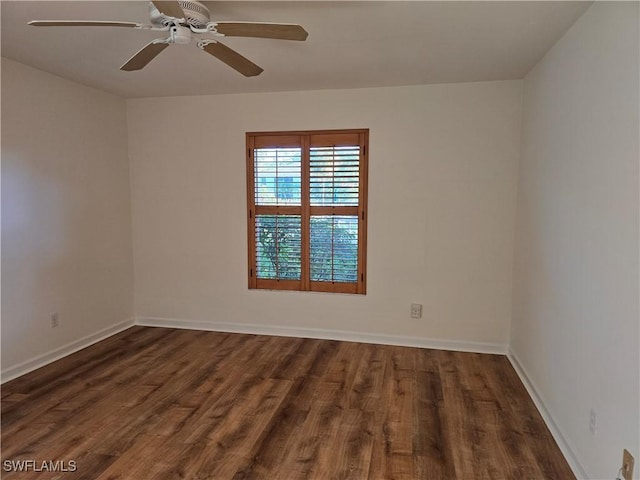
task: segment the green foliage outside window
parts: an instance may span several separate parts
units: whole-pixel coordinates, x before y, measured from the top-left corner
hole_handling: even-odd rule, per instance
[[[357,217],[320,216],[311,218],[310,241],[311,239],[310,264],[312,281],[357,282],[358,254]],[[265,215],[256,218],[257,259],[256,265],[258,278],[290,280],[299,280],[301,273],[301,237],[300,216],[285,216]]]

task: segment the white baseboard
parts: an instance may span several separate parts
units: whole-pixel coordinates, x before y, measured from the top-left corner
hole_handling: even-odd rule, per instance
[[[0,372],[0,383],[4,383],[60,359],[129,328],[135,324],[133,319],[129,319],[113,325],[69,343],[51,351],[5,369]]]
[[[488,343],[453,340],[445,340],[403,336],[365,333],[337,330],[282,326],[236,323],[226,323],[155,317],[137,317],[135,321],[136,325],[209,331],[294,337],[345,341],[436,349],[478,353],[498,354],[507,355],[507,345]]]
[[[586,480],[589,478],[584,469],[578,460],[574,452],[546,406],[534,383],[531,380],[525,369],[515,353],[509,347],[507,356],[538,410],[574,474],[578,480]]]

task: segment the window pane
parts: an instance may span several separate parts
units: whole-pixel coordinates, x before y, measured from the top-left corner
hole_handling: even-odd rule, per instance
[[[301,205],[301,148],[264,148],[254,149],[255,205]]]
[[[359,199],[359,170],[360,148],[355,146],[321,147],[311,147],[310,152],[310,205],[315,206],[357,206]]]
[[[297,215],[257,215],[255,220],[256,250],[256,276],[260,279],[277,279],[300,280],[301,274],[301,217]]]
[[[311,244],[310,253],[311,257],[310,272],[312,281],[356,283],[358,272],[358,216],[312,216],[310,220],[310,236]]]

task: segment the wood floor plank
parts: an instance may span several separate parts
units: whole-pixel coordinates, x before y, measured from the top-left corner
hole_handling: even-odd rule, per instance
[[[316,478],[321,479],[325,478],[346,479],[367,479],[369,472],[374,439],[373,434],[375,417],[373,412],[359,409],[349,409],[342,412],[338,419],[338,428],[335,436],[331,437],[326,436],[321,444],[318,464],[325,467],[315,469]]]
[[[289,442],[289,448],[280,455],[281,461],[273,467],[272,474],[275,478],[287,477],[295,480],[317,478],[317,469],[322,463],[323,457],[322,446],[327,437],[331,438],[332,442],[336,442],[339,427],[338,418],[339,409],[334,403],[322,401],[314,401],[303,419],[299,416],[301,420],[296,429],[301,432],[305,432],[304,438],[298,438],[298,442]],[[266,456],[272,456],[277,449],[270,445],[267,449],[262,449],[260,454]],[[334,453],[338,451],[339,446],[334,443]]]
[[[214,478],[230,478],[251,459],[246,456],[251,447],[259,441],[265,427],[276,413],[291,386],[291,381],[269,379],[265,381],[256,382],[252,374],[241,381],[252,384],[252,388],[246,392],[244,397],[238,396],[232,404],[221,406],[224,410],[224,414],[218,417],[219,423],[209,430],[205,438],[195,443],[191,443],[180,460],[162,476],[157,477],[166,479],[180,478],[180,473],[187,478],[194,478],[210,476]],[[204,450],[199,447],[206,444]],[[198,461],[192,461],[195,456]]]
[[[444,422],[446,411],[440,374],[435,356],[432,351],[427,351],[415,349],[417,374],[416,381],[415,410],[414,427],[415,431],[413,456],[416,458],[415,467],[416,478],[455,478],[455,470],[451,453],[453,448],[449,433]]]
[[[11,480],[49,479],[132,480],[295,480],[299,479],[440,480],[569,480],[575,478],[506,357],[336,341],[139,327],[135,327],[5,384],[2,390],[2,460],[77,461],[77,472],[4,471],[2,477]]]

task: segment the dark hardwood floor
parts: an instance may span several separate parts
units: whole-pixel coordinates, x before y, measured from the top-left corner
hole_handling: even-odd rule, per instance
[[[343,479],[472,480],[497,479],[566,480],[575,478],[508,360],[502,356],[318,340],[141,327],[135,327],[2,386],[2,479],[85,479],[90,480],[205,479]],[[7,472],[7,461],[32,460],[40,471],[44,461],[61,461],[57,469],[75,467],[74,472]]]

